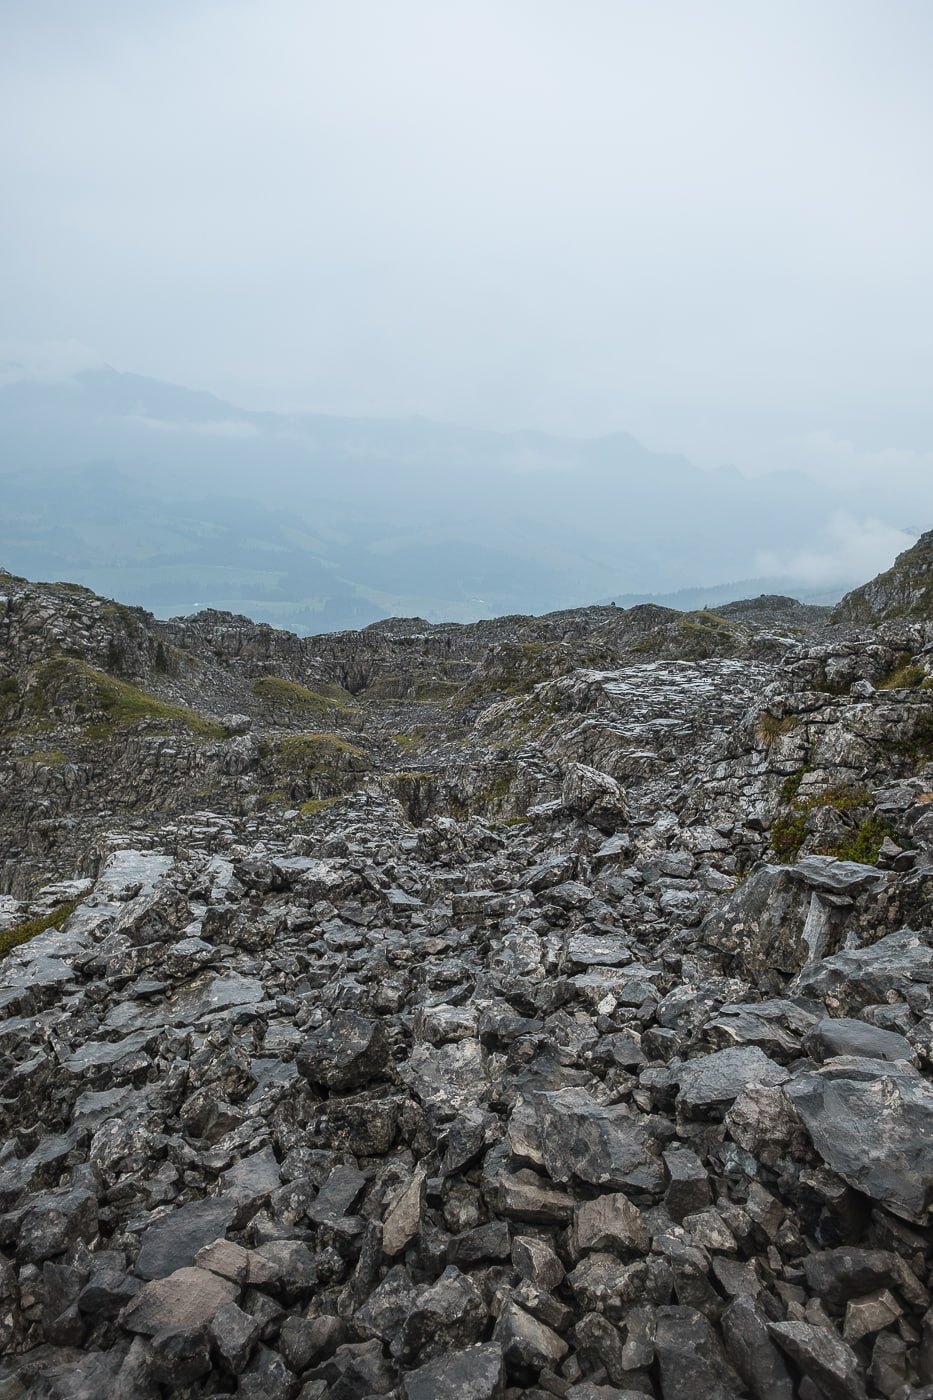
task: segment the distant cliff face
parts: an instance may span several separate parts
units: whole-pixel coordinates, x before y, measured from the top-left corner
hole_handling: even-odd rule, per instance
[[[847,594],[832,612],[833,623],[874,623],[898,619],[927,619],[933,616],[933,531],[928,531],[921,536],[915,545],[897,557],[894,565],[871,581]]]

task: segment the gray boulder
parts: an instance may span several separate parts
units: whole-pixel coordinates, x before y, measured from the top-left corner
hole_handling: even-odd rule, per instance
[[[933,1154],[929,1148],[933,1120],[933,1088],[915,1069],[904,1063],[850,1056],[833,1059],[818,1070],[802,1074],[784,1087],[806,1127],[814,1146],[825,1162],[847,1182],[903,1218],[918,1224],[927,1224],[933,1193]]]
[[[335,1092],[341,1092],[359,1087],[374,1079],[385,1078],[392,1063],[384,1028],[380,1022],[362,1016],[351,1010],[338,1010],[323,1027],[315,1031],[299,1052],[297,1062],[299,1070],[311,1083]]]
[[[676,1102],[679,1109],[689,1116],[705,1118],[725,1110],[749,1085],[781,1085],[790,1075],[754,1045],[727,1049],[689,1061],[677,1071],[680,1087]]]
[[[885,1030],[865,1022],[849,1018],[827,1018],[815,1025],[805,1038],[803,1048],[810,1057],[821,1063],[830,1058],[844,1055],[891,1061],[903,1060],[916,1065],[916,1052],[907,1038],[895,1032]]]
[[[562,802],[565,809],[602,830],[615,831],[626,825],[629,819],[628,803],[621,785],[608,774],[582,763],[572,763],[565,776],[562,791]]]
[[[406,1376],[403,1383],[406,1400],[493,1400],[502,1393],[505,1380],[502,1349],[497,1343],[472,1346],[462,1351],[452,1352],[415,1370]]]
[[[751,875],[720,907],[709,914],[700,926],[701,940],[732,958],[736,972],[756,981],[773,969],[789,977],[814,960],[835,952],[852,898],[885,877],[873,867],[823,856],[810,856],[794,865],[766,865]]]
[[[797,994],[821,1000],[833,1016],[848,1016],[869,1005],[907,999],[912,987],[928,984],[933,978],[933,953],[929,934],[906,929],[889,934],[867,947],[840,951],[804,969],[795,981]]]

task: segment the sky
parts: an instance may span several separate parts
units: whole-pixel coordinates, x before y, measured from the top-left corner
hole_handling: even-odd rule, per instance
[[[933,84],[933,5],[914,0],[374,0],[81,0],[0,0],[0,336],[12,357],[48,372],[99,362],[220,394],[249,408],[433,419],[499,429],[532,428],[584,437],[626,430],[651,447],[752,474],[795,467],[836,485],[896,486],[922,529],[933,523]]]

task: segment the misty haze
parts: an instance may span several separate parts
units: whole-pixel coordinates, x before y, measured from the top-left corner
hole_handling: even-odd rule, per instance
[[[21,575],[73,579],[167,615],[214,605],[308,633],[358,625],[394,614],[458,620],[646,598],[691,607],[769,591],[827,603],[883,567],[933,522],[928,155],[930,9],[900,2],[890,16],[862,1],[753,11],[737,4],[528,3],[433,6],[422,2],[166,4],[149,13],[98,0],[80,7],[45,0],[3,16],[4,218],[0,348],[0,465],[4,564]]]
[[[0,1400],[933,1400],[933,84],[933,5],[924,0],[217,0],[0,0]]]

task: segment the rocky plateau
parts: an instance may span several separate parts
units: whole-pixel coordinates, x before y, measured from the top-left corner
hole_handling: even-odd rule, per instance
[[[0,1400],[497,1400],[793,1400],[933,1400],[933,609],[933,534],[832,611],[769,596],[706,612],[598,607],[455,626],[401,619],[305,640],[222,612],[163,622],[72,585],[0,578]]]

